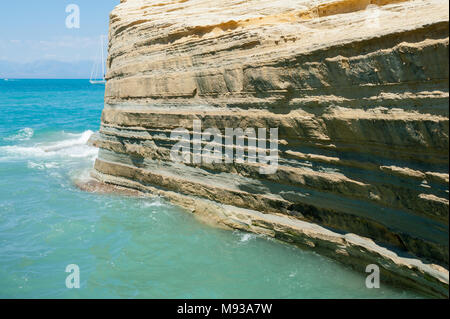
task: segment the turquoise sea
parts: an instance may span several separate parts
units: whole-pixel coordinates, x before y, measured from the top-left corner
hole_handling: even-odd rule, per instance
[[[216,229],[202,224],[181,209],[165,203],[163,199],[148,199],[86,193],[75,188],[73,180],[87,178],[98,151],[86,145],[89,136],[99,128],[105,86],[92,85],[86,80],[0,80],[0,298],[418,298],[417,294],[383,285],[378,289],[366,289],[364,275],[355,272],[327,258],[267,238],[241,232]],[[80,267],[81,288],[77,289],[66,289],[66,267],[71,263]]]

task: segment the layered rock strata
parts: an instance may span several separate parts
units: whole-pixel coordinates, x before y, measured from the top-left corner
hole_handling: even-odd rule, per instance
[[[377,263],[382,269],[382,280],[391,281],[436,295],[448,296],[448,198],[449,174],[448,169],[449,123],[448,80],[449,6],[445,0],[322,0],[310,1],[252,0],[248,1],[230,0],[217,1],[195,0],[122,0],[111,14],[109,54],[105,102],[100,131],[90,141],[100,149],[93,174],[98,181],[164,196],[207,220],[229,227],[260,233],[316,250],[363,271],[368,263]],[[170,136],[173,130],[182,127],[194,135],[194,120],[200,120],[203,129],[216,128],[225,136],[225,128],[278,128],[278,168],[273,174],[261,174],[262,163],[250,160],[253,154],[248,146],[243,146],[247,161],[226,163],[222,157],[216,163],[178,163],[171,160],[170,151],[180,141]]]

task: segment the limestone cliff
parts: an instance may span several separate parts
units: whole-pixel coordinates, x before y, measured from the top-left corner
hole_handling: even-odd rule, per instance
[[[99,181],[162,196],[189,209],[200,217],[224,226],[265,234],[304,247],[309,247],[364,271],[366,264],[377,263],[382,269],[382,280],[392,281],[438,295],[448,295],[449,239],[448,235],[449,177],[448,167],[449,125],[448,83],[449,5],[445,0],[303,0],[293,1],[271,0],[122,0],[111,14],[109,54],[105,102],[100,132],[90,141],[101,149],[92,175]],[[217,163],[182,164],[171,161],[170,150],[177,141],[171,139],[171,131],[179,127],[193,130],[193,120],[201,120],[203,128],[252,128],[278,128],[278,170],[272,174],[261,174],[258,163]]]

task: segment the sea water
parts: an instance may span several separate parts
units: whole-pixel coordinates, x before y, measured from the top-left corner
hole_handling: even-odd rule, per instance
[[[90,84],[88,80],[0,80],[0,298],[418,298],[417,294],[381,284],[379,289],[367,289],[365,283],[365,276],[311,251],[307,251],[264,237],[242,232],[217,229],[203,224],[181,209],[165,202],[163,198],[136,198],[83,192],[74,185],[74,180],[87,178],[99,150],[85,145],[91,134],[99,128],[105,86]],[[80,272],[80,289],[68,289],[66,285],[66,266],[76,264]]]

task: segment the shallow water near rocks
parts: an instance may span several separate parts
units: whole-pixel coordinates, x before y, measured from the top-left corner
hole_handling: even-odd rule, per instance
[[[87,178],[98,151],[86,145],[88,137],[99,128],[105,86],[93,86],[86,80],[0,80],[0,298],[421,298],[415,293],[383,285],[378,289],[366,289],[364,275],[355,272],[327,258],[267,238],[241,232],[216,229],[200,223],[191,215],[159,198],[136,198],[113,195],[102,195],[83,192],[74,186],[74,179]],[[80,267],[81,289],[67,289],[65,283],[67,274],[65,270],[70,263]]]

